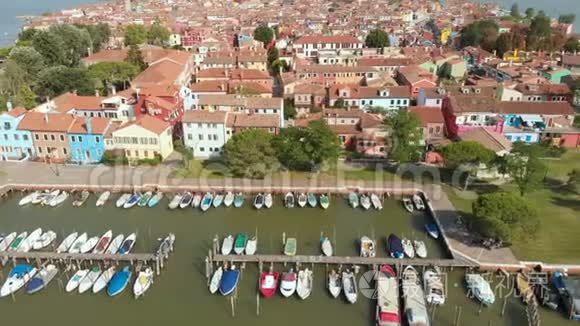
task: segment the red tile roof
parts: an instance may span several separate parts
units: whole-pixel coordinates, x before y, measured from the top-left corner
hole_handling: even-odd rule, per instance
[[[424,127],[431,123],[439,123],[444,124],[444,118],[442,112],[439,108],[427,107],[409,107],[408,110],[416,114],[420,121],[422,126]]]
[[[170,127],[169,123],[156,118],[152,117],[148,115],[142,115],[139,119],[123,124],[118,130],[126,128],[134,125],[139,126],[145,129],[155,133],[159,135]]]
[[[90,121],[91,129],[91,134],[104,134],[111,121],[110,118],[99,117],[87,118],[76,117],[73,122],[68,129],[68,133],[81,134],[88,134],[87,121]]]
[[[216,123],[225,124],[227,112],[225,111],[216,111],[212,112],[203,110],[189,110],[191,111],[186,111],[183,117],[182,121],[186,123],[195,123],[199,122],[206,123]]]
[[[67,132],[69,128],[73,122],[74,118],[71,114],[57,113],[48,113],[28,112],[19,124],[18,130],[25,130],[41,132]]]
[[[351,44],[362,43],[356,37],[348,35],[325,36],[319,35],[306,35],[308,36],[303,36],[294,42],[294,44],[323,44],[327,43],[344,44]]]
[[[101,107],[101,103],[106,97],[90,96],[79,96],[73,93],[67,92],[53,99],[55,106],[56,111],[61,113],[65,113],[73,109],[80,110],[96,110]]]

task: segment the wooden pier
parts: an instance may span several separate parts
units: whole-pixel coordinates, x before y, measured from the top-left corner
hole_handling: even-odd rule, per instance
[[[61,253],[49,252],[24,252],[4,251],[0,253],[0,257],[8,259],[41,260],[60,260],[93,261],[97,261],[101,260],[106,261],[115,261],[134,262],[139,261],[144,262],[155,261],[158,257],[154,254],[141,254],[137,253],[133,254],[125,254],[121,255],[117,254],[95,254],[91,253],[81,254]]]

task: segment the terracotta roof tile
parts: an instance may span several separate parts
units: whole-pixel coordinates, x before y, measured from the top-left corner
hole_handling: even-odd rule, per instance
[[[430,123],[444,123],[444,118],[442,112],[439,108],[427,107],[409,107],[408,110],[416,114],[420,121],[422,126],[426,126]]]
[[[225,124],[226,120],[227,113],[224,111],[217,111],[213,112],[201,110],[189,110],[191,111],[186,111],[183,117],[183,122],[188,123],[195,123],[199,122],[208,123],[216,123]]]
[[[99,117],[87,118],[76,117],[73,122],[68,129],[68,133],[81,134],[88,134],[87,121],[90,121],[91,129],[91,134],[104,134],[111,121],[110,118]]]
[[[25,130],[43,132],[67,132],[69,128],[73,122],[74,118],[71,114],[57,113],[48,113],[28,112],[19,124],[18,130]]]
[[[293,44],[315,44],[334,43],[351,44],[362,43],[356,37],[348,35],[325,36],[321,35],[306,35],[308,36],[303,36],[296,40]]]
[[[148,115],[142,115],[139,119],[123,124],[118,130],[126,128],[134,125],[139,126],[154,133],[158,134],[162,133],[170,127],[169,123],[156,118],[152,117]]]

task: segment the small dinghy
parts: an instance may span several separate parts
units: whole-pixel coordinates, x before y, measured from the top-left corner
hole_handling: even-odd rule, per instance
[[[4,236],[0,242],[0,252],[5,251],[7,251],[11,244],[16,238],[17,235],[16,232],[13,232],[9,234],[5,236]]]
[[[182,209],[186,207],[190,206],[193,200],[193,194],[189,192],[186,192],[183,196],[179,204],[179,207]]]
[[[153,195],[153,194],[150,190],[142,195],[137,204],[140,207],[146,207],[149,202]]]
[[[80,283],[78,286],[78,290],[80,294],[82,294],[93,287],[93,286],[96,281],[100,276],[102,272],[100,268],[98,267],[92,267],[86,276]]]
[[[139,201],[142,195],[139,193],[133,193],[125,203],[123,206],[124,209],[128,209],[134,207]]]
[[[211,294],[215,294],[218,290],[220,286],[222,277],[223,277],[223,269],[221,266],[213,273],[209,286],[209,290]]]
[[[268,298],[272,297],[276,292],[278,286],[279,278],[279,272],[269,271],[271,272],[263,272],[260,274],[259,287],[260,292],[264,298]]]
[[[126,193],[124,194],[123,194],[117,199],[116,203],[116,207],[118,208],[122,208],[127,202],[130,199],[132,195],[130,193]]]
[[[122,254],[121,255],[130,253],[136,241],[136,235],[137,234],[133,233],[128,236],[125,239],[121,245],[118,251],[118,254]]]
[[[88,236],[86,232],[85,232],[75,239],[75,240],[71,245],[69,249],[69,253],[73,254],[77,254],[80,253],[81,249],[82,246],[87,242],[88,238]]]
[[[244,200],[244,195],[240,192],[241,193],[236,194],[234,200],[234,206],[235,208],[239,208],[243,206]]]
[[[264,195],[260,193],[256,195],[254,201],[254,207],[257,209],[261,209],[264,205]]]
[[[312,271],[307,268],[299,271],[298,275],[296,291],[297,295],[303,300],[307,299],[310,295],[312,291],[313,283],[313,275]]]
[[[235,196],[234,195],[232,192],[227,192],[227,194],[225,195],[223,203],[225,207],[229,207],[233,204]]]
[[[213,195],[212,194],[208,192],[207,194],[206,192],[202,199],[200,206],[201,210],[205,212],[206,211],[212,206],[213,199]]]
[[[367,236],[362,236],[360,240],[360,256],[363,257],[375,257],[376,255],[376,248],[375,241],[371,239]]]
[[[352,304],[356,303],[358,295],[358,292],[356,280],[353,272],[347,270],[343,272],[342,273],[342,286],[345,297],[348,302]]]
[[[220,193],[217,193],[214,197],[212,202],[212,206],[215,208],[217,208],[221,206],[223,202],[224,198],[224,195]]]
[[[37,191],[35,191],[24,196],[19,202],[19,206],[25,206],[32,203],[33,200],[41,194],[41,192]]]
[[[364,208],[362,209],[366,210],[370,209],[371,205],[371,201],[369,197],[366,195],[364,194],[360,196],[360,205]]]
[[[173,233],[169,233],[165,238],[161,239],[160,238],[160,243],[156,253],[157,256],[166,257],[168,257],[168,254],[173,251],[173,247],[175,240],[176,239],[174,234]]]
[[[402,200],[404,208],[410,213],[413,213],[414,209],[413,203],[412,202],[410,198],[404,197]]]
[[[306,194],[302,193],[298,196],[298,204],[301,208],[305,207],[308,201],[307,196]]]
[[[68,252],[71,247],[77,238],[78,236],[78,232],[74,232],[70,234],[60,243],[56,250],[57,253],[63,253]]]
[[[14,241],[12,241],[8,249],[8,251],[18,251],[21,246],[23,246],[28,235],[28,232],[24,231],[17,236],[15,237]]]
[[[465,277],[467,287],[472,295],[482,303],[487,306],[492,305],[495,301],[495,295],[491,287],[489,282],[483,278],[480,274],[471,274],[467,273]]]
[[[39,193],[38,195],[32,197],[31,204],[35,205],[43,203],[44,200],[50,195],[50,191],[46,190],[44,191]]]
[[[234,244],[234,250],[235,254],[239,255],[243,254],[247,244],[247,240],[248,238],[246,234],[244,233],[240,233],[236,236]]]
[[[324,194],[322,195],[320,195],[319,200],[321,207],[326,210],[329,207],[330,203],[330,197],[328,195]]]
[[[292,237],[288,238],[287,238],[285,243],[284,246],[284,254],[287,256],[295,256],[297,251],[297,239]]]
[[[308,193],[307,196],[307,201],[309,206],[313,208],[317,206],[317,199],[315,194],[313,193]]]
[[[269,193],[264,196],[264,206],[267,208],[271,208],[273,205],[273,199],[272,194]]]
[[[93,250],[99,241],[100,238],[97,236],[96,236],[89,238],[80,248],[80,253],[84,254],[87,253],[88,253]]]
[[[77,289],[82,280],[88,275],[89,271],[89,269],[81,269],[76,272],[69,280],[65,288],[66,292],[71,292]]]
[[[47,247],[55,240],[57,236],[55,232],[50,230],[45,232],[32,244],[32,249],[35,250],[39,250]]]
[[[44,196],[43,197],[41,202],[39,203],[43,206],[50,205],[51,201],[55,198],[60,194],[60,190],[54,190]]]
[[[21,246],[16,250],[19,252],[28,252],[33,249],[33,244],[40,238],[42,234],[42,230],[41,228],[37,228],[37,229],[30,233],[27,238],[23,241]]]
[[[425,224],[425,229],[426,231],[432,238],[437,239],[439,238],[439,231],[437,225],[433,223],[427,223],[429,224]]]
[[[245,250],[245,254],[248,255],[253,255],[256,253],[257,249],[257,241],[258,241],[256,236],[255,236],[250,239],[247,242]]]
[[[168,203],[168,208],[172,210],[173,210],[180,206],[179,205],[183,197],[183,194],[179,193],[177,193],[173,198],[169,204]]]
[[[295,205],[295,198],[293,194],[294,193],[289,192],[285,195],[284,199],[284,203],[286,208],[293,208]]]
[[[164,193],[162,192],[158,192],[154,195],[152,196],[147,204],[148,207],[151,208],[156,207],[159,203],[164,197]]]
[[[445,287],[443,282],[442,275],[437,267],[428,267],[425,271],[423,275],[425,297],[428,304],[437,305],[443,305],[445,302]]]
[[[354,192],[350,192],[348,196],[348,200],[349,204],[351,207],[356,209],[359,205],[359,199],[358,195]]]
[[[153,271],[150,267],[146,267],[145,270],[140,271],[134,284],[133,291],[134,295],[136,299],[144,295],[145,293],[150,287],[153,283],[154,275]]]
[[[72,203],[73,207],[80,207],[84,205],[90,196],[90,192],[86,190],[83,190],[81,193]]]
[[[111,240],[110,244],[106,250],[105,253],[110,255],[117,254],[125,238],[123,234],[120,234]]]
[[[195,208],[199,208],[201,204],[203,196],[199,193],[196,193],[193,198],[192,203],[192,207]]]
[[[416,209],[419,210],[423,210],[425,209],[425,205],[423,201],[419,195],[415,194],[412,196],[412,200]]]
[[[329,273],[328,280],[328,289],[330,293],[333,298],[338,298],[341,292],[342,288],[342,284],[340,274],[338,273],[334,270],[333,270]]]
[[[60,192],[57,196],[52,197],[48,204],[52,207],[56,207],[62,204],[69,197],[69,193],[65,191],[62,191],[64,192]]]
[[[93,253],[98,254],[103,254],[106,250],[111,242],[112,238],[113,235],[112,230],[108,230],[105,234],[104,233],[98,241],[93,250]]]
[[[329,257],[333,255],[333,249],[332,244],[329,238],[327,237],[322,237],[321,240],[321,248],[322,252],[325,256]]]
[[[415,251],[413,245],[413,243],[408,239],[404,237],[401,241],[403,248],[404,255],[411,259],[415,257]]]
[[[228,236],[224,238],[222,243],[221,250],[222,255],[228,255],[232,252],[233,248],[234,238],[232,235],[228,235]]]
[[[374,209],[378,210],[382,210],[383,208],[382,202],[381,201],[378,195],[374,193],[373,192],[370,196],[371,202],[373,206]]]
[[[115,266],[111,266],[100,275],[95,282],[92,288],[93,293],[98,293],[104,289],[108,284],[112,278],[115,274]]]
[[[420,258],[426,258],[427,256],[427,250],[424,241],[418,240],[414,240],[413,243],[414,248],[416,255]]]
[[[115,296],[121,293],[125,289],[131,278],[132,274],[128,265],[120,271],[116,272],[109,282],[107,289],[107,294],[111,297]]]
[[[404,250],[403,245],[401,239],[394,234],[390,234],[387,240],[387,245],[389,253],[392,258],[396,258],[400,259],[404,258]]]
[[[291,268],[288,272],[284,272],[282,275],[280,286],[280,291],[283,296],[287,298],[291,296],[295,293],[297,285],[297,275]]]
[[[10,272],[4,284],[0,289],[0,297],[5,297],[11,294],[16,292],[26,284],[37,273],[37,269],[31,265],[25,264],[17,264]]]
[[[224,271],[219,289],[220,293],[224,296],[231,294],[235,290],[237,286],[239,281],[240,271],[235,269],[235,265],[232,265],[229,270]]]
[[[42,268],[26,285],[25,291],[29,294],[33,294],[38,292],[47,287],[48,285],[56,275],[58,273],[58,269],[54,264],[49,264]]]
[[[102,193],[101,193],[97,200],[96,205],[96,207],[99,207],[104,206],[104,205],[109,199],[111,195],[111,193],[110,191],[106,191]]]

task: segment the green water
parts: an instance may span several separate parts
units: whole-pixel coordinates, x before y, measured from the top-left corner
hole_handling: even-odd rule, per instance
[[[315,267],[315,287],[310,298],[304,302],[296,298],[284,299],[280,296],[260,300],[260,315],[256,316],[257,265],[246,266],[238,291],[238,299],[233,318],[229,299],[208,293],[204,276],[205,270],[203,259],[207,254],[213,236],[241,232],[253,234],[258,230],[258,253],[280,253],[282,233],[298,237],[298,254],[319,254],[319,239],[321,231],[331,238],[336,237],[336,255],[357,255],[356,239],[365,234],[381,240],[391,232],[426,240],[430,257],[444,257],[445,251],[441,244],[425,236],[422,228],[427,219],[421,215],[412,216],[404,211],[398,202],[387,201],[383,212],[352,210],[341,198],[333,197],[329,210],[306,208],[284,209],[278,199],[273,209],[257,211],[250,208],[247,201],[243,209],[219,208],[203,213],[191,209],[174,211],[166,210],[167,200],[156,209],[136,208],[125,210],[113,207],[115,197],[103,208],[94,208],[95,195],[84,208],[73,208],[69,202],[59,208],[17,207],[19,197],[13,196],[0,203],[0,232],[31,230],[37,227],[56,230],[61,241],[64,234],[77,231],[98,235],[111,228],[115,233],[138,232],[138,241],[133,252],[152,252],[156,246],[156,239],[172,232],[176,234],[175,250],[164,269],[144,299],[134,300],[129,290],[117,297],[111,299],[104,294],[67,294],[60,290],[58,282],[54,282],[43,292],[30,296],[20,292],[15,297],[15,303],[9,298],[0,299],[0,309],[4,323],[18,322],[29,325],[50,320],[65,325],[101,325],[105,322],[117,325],[127,322],[133,325],[159,325],[165,321],[173,324],[222,325],[235,322],[241,325],[313,325],[320,322],[337,325],[373,325],[375,302],[360,296],[356,305],[347,304],[343,299],[330,299],[325,287],[325,266]],[[456,306],[462,306],[461,325],[475,326],[500,325],[526,325],[524,307],[515,299],[508,300],[504,317],[500,317],[501,305],[500,299],[492,308],[484,308],[478,316],[479,304],[466,297],[462,279],[464,272],[457,270],[448,275],[449,297],[446,305],[436,310],[433,325],[453,325]],[[565,325],[569,323],[559,313],[543,312],[543,325]],[[386,256],[384,241],[380,240],[378,256]],[[277,271],[283,271],[285,266],[275,266]],[[8,267],[1,272],[7,275]],[[66,276],[61,281],[66,284]]]

